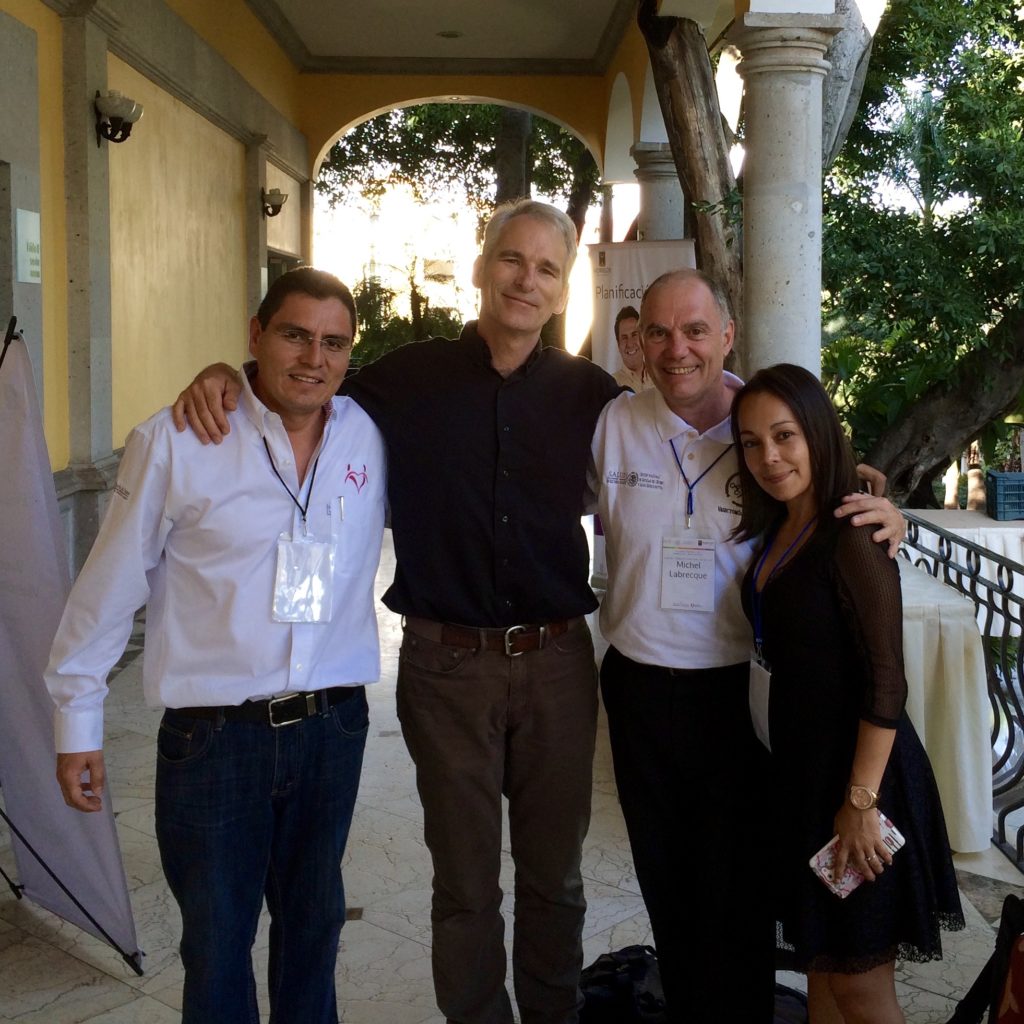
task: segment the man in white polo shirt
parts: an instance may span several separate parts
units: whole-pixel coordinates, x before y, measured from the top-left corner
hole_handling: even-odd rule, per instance
[[[774,929],[769,900],[771,879],[758,875],[758,851],[768,827],[785,828],[785,807],[774,807],[763,788],[767,754],[755,739],[748,707],[749,627],[741,609],[740,584],[752,554],[752,544],[729,539],[740,517],[737,454],[733,448],[729,414],[740,380],[723,369],[735,332],[723,290],[699,271],[681,270],[661,276],[648,289],[641,304],[640,323],[645,364],[656,388],[634,396],[620,396],[603,409],[593,444],[599,512],[605,530],[609,585],[600,613],[601,631],[611,645],[601,668],[602,693],[608,716],[617,785],[639,880],[652,925],[671,1023],[725,1020],[767,1024],[773,1019]],[[902,538],[902,518],[886,500],[860,496],[843,507],[856,523],[881,523],[877,541]]]
[[[334,970],[345,907],[340,865],[351,821],[368,725],[364,685],[379,676],[379,650],[372,591],[384,522],[385,462],[382,438],[369,417],[350,399],[334,397],[348,364],[357,316],[349,289],[329,274],[302,267],[275,280],[251,322],[249,346],[259,371],[251,386],[245,376],[230,435],[214,451],[205,451],[192,433],[178,434],[166,409],[131,431],[113,497],[96,544],[73,589],[53,647],[46,680],[56,705],[57,774],[67,803],[84,812],[99,810],[104,785],[103,710],[107,675],[125,646],[137,607],[148,604],[143,684],[148,704],[166,708],[158,735],[155,829],[165,875],[182,913],[183,1024],[250,1024],[258,1019],[251,950],[264,897],[270,912],[270,1015],[277,1024],[333,1024],[337,1021]]]

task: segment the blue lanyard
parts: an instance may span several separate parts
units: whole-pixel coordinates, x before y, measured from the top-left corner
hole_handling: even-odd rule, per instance
[[[679,456],[674,445],[674,441],[670,438],[670,446],[687,489],[686,504],[686,528],[689,529],[694,511],[694,492],[698,484],[732,448],[734,444],[730,443],[708,467],[691,483],[686,474]]]
[[[774,535],[766,546],[757,563],[751,582],[752,592],[751,596],[752,602],[755,649],[758,660],[761,660],[763,636],[763,618],[762,614],[763,594],[769,583],[782,566],[810,528],[817,521],[815,516],[808,521],[794,540],[787,548],[769,574],[760,592],[757,588],[757,581],[774,539]]]

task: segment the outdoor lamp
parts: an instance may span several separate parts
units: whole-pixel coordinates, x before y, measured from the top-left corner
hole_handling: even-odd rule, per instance
[[[94,105],[96,120],[97,146],[100,146],[100,139],[105,138],[108,142],[119,143],[124,141],[129,137],[133,124],[140,119],[143,113],[142,105],[114,90],[104,93],[97,90]]]
[[[261,198],[263,206],[263,212],[266,217],[273,217],[278,215],[288,198],[288,194],[275,187],[268,191],[265,189],[261,189]]]

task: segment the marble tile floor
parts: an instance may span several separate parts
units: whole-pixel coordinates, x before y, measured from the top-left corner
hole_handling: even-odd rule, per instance
[[[141,699],[141,625],[112,684],[107,710],[107,760],[119,832],[141,948],[146,952],[144,977],[136,977],[110,948],[26,901],[17,901],[5,885],[0,892],[0,1024],[169,1024],[180,1019],[181,969],[177,954],[178,915],[161,873],[153,830],[152,797],[158,712],[145,708]],[[422,814],[393,706],[400,630],[399,619],[380,607],[384,676],[369,692],[372,719],[358,804],[344,868],[351,917],[343,932],[337,972],[341,1019],[350,1024],[442,1024],[431,993],[429,924],[430,864],[422,839]],[[945,961],[899,968],[899,991],[910,1024],[941,1024],[989,955],[1002,896],[1024,880],[1002,855],[994,850],[957,859],[969,928],[944,937]],[[592,824],[582,860],[589,905],[584,936],[585,963],[606,951],[652,941],[615,793],[606,732],[601,728],[596,759]],[[266,915],[254,948],[258,979],[266,970]],[[0,824],[0,865],[11,874],[15,870],[5,827]],[[394,556],[387,549],[377,584],[381,593],[391,577]],[[511,885],[511,863],[507,848],[503,856],[503,887]],[[802,977],[786,974],[784,981],[802,988]],[[260,984],[261,1006],[266,1007],[266,989]]]

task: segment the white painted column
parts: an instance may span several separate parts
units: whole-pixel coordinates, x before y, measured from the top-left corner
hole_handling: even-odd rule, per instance
[[[640,207],[638,219],[638,241],[648,241],[684,238],[684,198],[669,143],[638,142],[630,150],[637,166],[635,174],[640,186]]]
[[[745,366],[749,372],[780,361],[797,363],[820,375],[821,236],[822,232],[822,83],[830,64],[823,58],[839,21],[832,15],[782,15],[746,13],[732,38],[743,54],[738,70],[745,83],[745,154],[743,184],[744,305]]]

